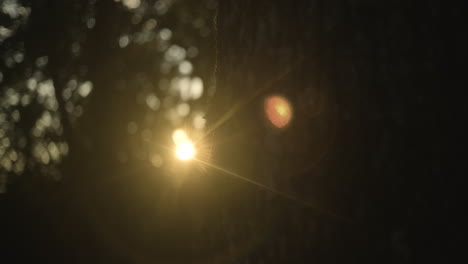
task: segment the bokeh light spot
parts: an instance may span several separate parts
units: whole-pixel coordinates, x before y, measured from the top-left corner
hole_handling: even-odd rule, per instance
[[[188,137],[185,131],[181,129],[178,129],[173,132],[172,137],[173,140],[176,145],[180,144],[180,143],[188,140]]]
[[[270,122],[273,125],[277,128],[283,128],[287,126],[290,122],[292,118],[293,113],[292,106],[286,98],[277,95],[273,95],[266,98],[264,102],[264,108],[265,114],[267,118]]]

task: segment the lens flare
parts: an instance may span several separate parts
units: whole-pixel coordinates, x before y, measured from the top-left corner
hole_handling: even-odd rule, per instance
[[[194,158],[196,153],[196,151],[195,147],[193,143],[187,140],[187,141],[180,142],[176,147],[176,157],[181,160],[184,161],[186,161]]]
[[[175,144],[175,155],[179,160],[186,161],[193,159],[196,156],[197,152],[195,145],[199,145],[194,143],[193,142],[190,138],[185,130],[181,129],[178,129],[173,132],[172,137],[173,140]]]
[[[264,109],[266,116],[271,123],[273,125],[277,128],[283,128],[287,126],[290,122],[292,118],[292,107],[286,98],[276,95],[270,96],[265,99],[264,104]]]

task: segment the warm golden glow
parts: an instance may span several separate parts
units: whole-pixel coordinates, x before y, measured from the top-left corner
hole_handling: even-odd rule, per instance
[[[176,145],[179,144],[184,141],[188,141],[188,137],[187,133],[183,130],[182,129],[178,129],[173,132],[172,137],[173,140]]]
[[[274,126],[278,128],[282,128],[286,126],[290,123],[292,116],[292,108],[288,100],[281,96],[273,95],[275,96],[270,96],[265,99],[264,106],[264,110],[266,115],[268,119]]]
[[[194,146],[192,142],[188,141],[184,141],[176,145],[176,154],[177,158],[184,161],[189,160],[195,157],[196,151]]]
[[[181,129],[178,129],[173,132],[172,137],[175,144],[175,154],[178,159],[185,161],[189,160],[195,157],[196,153],[195,145],[194,144],[190,139],[185,131]]]

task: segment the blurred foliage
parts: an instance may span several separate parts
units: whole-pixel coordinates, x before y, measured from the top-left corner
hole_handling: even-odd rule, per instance
[[[117,1],[33,1],[7,0],[0,3],[0,43],[1,47],[0,90],[0,188],[4,193],[12,175],[28,174],[57,180],[64,176],[75,165],[63,165],[70,151],[82,154],[80,148],[85,145],[90,152],[106,143],[96,135],[103,130],[97,122],[111,126],[118,138],[113,138],[119,145],[107,150],[105,154],[124,163],[141,158],[157,167],[163,166],[165,153],[159,153],[162,149],[148,148],[141,150],[139,146],[156,140],[164,142],[164,135],[181,126],[201,131],[205,125],[200,98],[214,92],[211,86],[211,25],[215,2],[185,3],[170,0],[148,1],[133,0]],[[87,115],[96,116],[96,112],[102,112],[104,120],[94,120]],[[162,128],[155,132],[156,123]],[[113,105],[125,103],[125,107]]]

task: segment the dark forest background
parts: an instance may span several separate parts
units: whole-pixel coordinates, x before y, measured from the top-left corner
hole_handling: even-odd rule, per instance
[[[56,1],[0,0],[0,259],[2,263],[50,262],[54,263],[449,263],[461,238],[454,212],[464,211],[457,204],[460,171],[443,169],[449,153],[460,161],[463,152],[450,151],[446,132],[461,122],[446,111],[452,101],[449,87],[463,87],[466,32],[462,29],[463,8],[442,6],[438,1],[313,0],[309,1],[225,0],[82,0]],[[280,131],[269,125],[262,108],[265,97],[278,94],[290,101],[294,114],[290,125]],[[178,161],[173,155],[173,132],[182,128],[200,141],[206,163]],[[235,177],[234,173],[268,187],[264,188]]]

